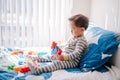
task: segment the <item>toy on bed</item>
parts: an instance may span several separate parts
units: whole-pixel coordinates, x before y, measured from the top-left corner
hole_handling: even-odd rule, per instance
[[[14,65],[10,65],[6,68],[8,68],[8,70],[14,70],[12,69],[16,66]]]
[[[17,56],[21,55],[19,56],[26,54],[25,52],[21,50],[22,51],[12,51],[11,54],[14,55],[19,55]],[[36,51],[31,51],[31,50],[26,53],[29,55],[37,55],[39,53]]]
[[[24,52],[22,51],[12,51],[12,53],[10,54],[15,55],[24,54]]]
[[[14,66],[13,71],[18,72],[25,73],[30,71],[30,68],[29,67],[24,65],[25,66],[21,66],[15,67]]]
[[[27,66],[26,66],[22,68],[21,68],[20,72],[23,73],[29,72],[30,70],[31,69]]]
[[[28,66],[24,65],[20,66],[10,65],[9,67],[8,65],[8,70],[14,70],[12,71],[18,72],[25,73],[30,71],[30,68]]]
[[[53,41],[51,46],[52,52],[51,50],[52,60],[56,59],[57,54],[58,55],[61,55],[62,54],[62,50],[58,47],[56,42],[54,41]]]
[[[30,71],[30,69],[26,64],[26,63],[25,59],[24,59],[26,55],[25,55],[24,51],[12,51],[11,54],[13,57],[11,58],[14,58],[19,61],[16,61],[14,65],[10,65],[8,66],[8,70],[11,70],[17,72],[25,73]],[[16,64],[16,62],[17,62],[17,63]]]

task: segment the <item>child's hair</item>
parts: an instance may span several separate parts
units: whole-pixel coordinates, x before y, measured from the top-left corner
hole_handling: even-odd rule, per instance
[[[84,27],[86,31],[87,27],[88,29],[89,19],[87,17],[81,14],[76,14],[78,15],[75,15],[69,18],[69,21],[73,21],[77,27]]]

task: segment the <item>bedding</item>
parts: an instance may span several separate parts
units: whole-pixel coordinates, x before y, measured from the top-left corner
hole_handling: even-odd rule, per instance
[[[119,40],[120,36],[119,37],[117,33],[111,31],[105,30],[99,27],[92,24],[92,25],[90,24],[87,31],[85,36],[89,45],[88,44],[88,48],[86,53],[82,58],[80,62],[80,69],[83,71],[90,71],[98,69],[102,67],[103,67],[103,66],[112,56],[118,48],[118,47],[120,43],[120,38]]]
[[[101,67],[101,70],[97,70],[86,72],[80,72],[82,71],[78,68],[73,68],[61,70],[59,70],[52,72],[47,73],[43,73],[39,75],[33,75],[30,71],[26,73],[24,73],[16,72],[12,70],[8,70],[8,66],[13,64],[18,65],[18,61],[21,60],[21,58],[20,56],[12,55],[11,53],[14,51],[16,51],[16,49],[5,48],[2,48],[0,51],[1,51],[0,56],[0,80],[120,80],[120,69],[115,66],[110,67],[106,66],[104,66],[103,70]],[[30,52],[25,50],[24,52],[26,56],[26,52]],[[19,51],[20,49],[17,49]],[[21,50],[23,51],[23,49],[21,49]],[[23,60],[24,57],[22,57]]]
[[[89,47],[88,50],[82,59],[80,63],[81,63],[79,68],[74,68],[58,70],[53,72],[43,73],[39,75],[35,75],[33,74],[29,71],[25,73],[21,73],[20,71],[15,71],[15,70],[11,68],[15,66],[20,66],[20,67],[25,64],[25,58],[28,54],[34,56],[45,56],[50,55],[51,51],[50,47],[29,48],[7,48],[1,47],[0,50],[0,80],[120,80],[120,67],[117,67],[119,66],[109,64],[109,65],[106,64],[107,62],[111,57],[114,53],[120,54],[120,52],[114,52],[116,51],[120,51],[120,50],[120,46],[119,48],[118,47],[119,44],[120,40],[120,35],[117,35],[110,32],[110,36],[106,36],[109,38],[102,38],[101,32],[103,31],[105,31],[100,28],[99,28],[92,24],[88,26],[96,27],[97,28],[92,28],[88,29],[88,32],[86,32],[87,39],[89,43]],[[98,51],[94,51],[96,50],[94,48],[97,48],[98,48],[96,44],[95,45],[99,39],[100,44],[99,49]],[[43,65],[42,66],[51,64],[51,62],[47,62],[49,63],[39,63],[39,65]],[[100,52],[103,51],[105,55],[103,57],[101,55]],[[114,41],[109,41],[111,37],[112,35]],[[99,35],[100,33],[100,36],[96,38],[95,37]],[[91,48],[91,43],[93,47],[95,47],[93,48]],[[96,30],[96,34],[92,34],[90,33],[95,33]],[[89,49],[94,49],[90,51],[89,50]],[[119,50],[117,50],[117,47],[119,49]],[[96,41],[93,40],[97,39]],[[92,53],[87,53],[90,52]],[[119,57],[120,57],[120,56],[116,56]],[[106,30],[105,32],[107,32]],[[94,69],[93,67],[94,65]],[[102,48],[103,47],[105,48]],[[92,54],[94,55],[91,55]]]

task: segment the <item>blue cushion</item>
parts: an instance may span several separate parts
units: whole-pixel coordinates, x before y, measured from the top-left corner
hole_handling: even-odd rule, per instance
[[[92,71],[97,69],[101,67],[103,67],[104,64],[110,59],[113,54],[117,49],[119,44],[118,37],[119,36],[115,33],[111,31],[105,30],[94,25],[89,25],[89,27],[86,33],[86,35],[85,35],[88,42],[88,49],[85,54],[80,61],[80,70],[83,71]]]

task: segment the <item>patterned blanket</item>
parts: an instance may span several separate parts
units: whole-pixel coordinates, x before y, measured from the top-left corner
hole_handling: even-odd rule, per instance
[[[47,73],[43,73],[39,75],[35,75],[30,72],[24,73],[17,72],[10,70],[8,70],[8,66],[14,64],[16,64],[17,66],[18,61],[22,58],[20,58],[17,56],[15,56],[11,55],[11,52],[15,50],[8,48],[1,48],[0,51],[0,80],[120,80],[120,69],[116,68],[118,67],[112,66],[111,68],[106,66],[105,66],[102,68],[101,69],[87,72],[81,72],[79,68],[73,68],[61,70],[59,70],[52,72]]]

